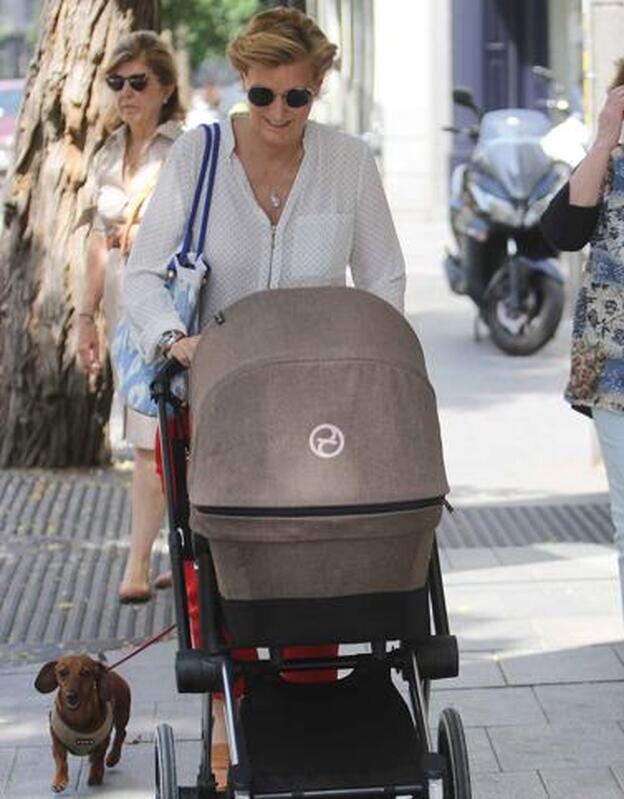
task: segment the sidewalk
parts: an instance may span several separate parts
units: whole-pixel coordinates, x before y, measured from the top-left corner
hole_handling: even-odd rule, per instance
[[[624,796],[624,644],[622,640],[614,556],[605,545],[576,543],[547,543],[523,547],[446,548],[442,553],[452,631],[459,636],[462,654],[460,679],[435,684],[431,712],[432,727],[442,706],[453,705],[461,711],[467,730],[475,799],[607,798]],[[192,784],[199,757],[199,698],[175,694],[173,663],[175,644],[170,641],[155,645],[119,669],[133,687],[133,711],[121,764],[106,774],[103,788],[87,788],[85,762],[70,757],[71,784],[65,794],[142,799],[153,797],[153,733],[156,724],[165,720],[174,726],[180,783]],[[47,730],[47,713],[51,697],[36,694],[33,683],[39,664],[0,669],[0,797],[36,799],[48,795],[53,766]],[[121,652],[108,652],[109,662],[119,658]]]
[[[567,329],[543,352],[529,359],[511,359],[496,352],[487,341],[476,344],[471,337],[472,312],[468,304],[445,293],[438,262],[443,236],[442,226],[413,226],[407,218],[399,223],[411,266],[407,311],[417,319],[438,399],[453,501],[460,509],[442,531],[442,558],[452,630],[461,642],[461,677],[434,684],[431,720],[434,727],[440,707],[454,705],[461,711],[467,730],[475,799],[607,799],[624,796],[624,649],[615,558],[609,543],[604,473],[593,461],[591,427],[564,407],[559,397],[567,366]],[[101,475],[83,475],[82,504],[72,511],[85,520],[91,507],[97,523],[87,532],[63,514],[58,488],[41,489],[41,480],[6,503],[7,515],[0,514],[0,598],[6,585],[14,586],[21,552],[25,580],[46,564],[52,569],[76,548],[86,554],[71,564],[76,576],[67,579],[68,590],[81,591],[88,610],[67,609],[77,629],[131,638],[149,626],[166,625],[170,607],[161,595],[151,609],[118,612],[109,598],[103,620],[90,615],[86,597],[93,588],[113,594],[127,544],[127,505],[122,501],[125,484],[118,474],[106,489],[98,488]],[[85,763],[70,757],[71,785],[64,794],[132,799],[153,797],[153,733],[156,723],[166,720],[174,726],[180,783],[191,785],[198,762],[199,699],[175,694],[173,665],[174,641],[157,644],[120,668],[133,689],[133,712],[120,765],[106,773],[104,787],[87,788]],[[47,797],[53,768],[47,729],[50,696],[37,695],[32,682],[47,653],[35,646],[37,626],[35,598],[18,595],[15,607],[30,603],[31,616],[23,643],[25,665],[8,664],[1,656],[11,641],[0,644],[0,796],[7,799]],[[50,641],[61,623],[52,615],[44,630]],[[28,549],[37,537],[53,550],[36,554]],[[17,531],[11,526],[18,510],[28,529]],[[61,586],[50,595],[63,602]],[[110,651],[110,662],[121,656],[121,651]],[[52,590],[41,578],[41,591]]]

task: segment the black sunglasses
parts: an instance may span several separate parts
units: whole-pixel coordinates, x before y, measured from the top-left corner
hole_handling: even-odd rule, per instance
[[[280,95],[276,95],[274,91],[269,88],[260,86],[254,86],[249,89],[247,95],[248,99],[251,104],[258,107],[266,107],[271,105],[277,96],[283,97],[288,107],[293,108],[301,108],[309,104],[313,96],[311,91],[304,87],[293,88]]]
[[[105,80],[110,89],[117,93],[122,90],[125,83],[127,81],[132,89],[137,92],[142,92],[147,86],[149,79],[145,73],[133,74],[126,77],[114,73],[106,76]]]

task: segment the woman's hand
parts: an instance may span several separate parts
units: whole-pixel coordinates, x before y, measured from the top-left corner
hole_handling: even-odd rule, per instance
[[[102,367],[100,361],[98,332],[93,319],[86,316],[80,316],[78,322],[78,353],[81,363],[87,374],[95,376],[100,373]]]
[[[595,143],[595,146],[604,147],[610,152],[616,147],[619,142],[622,130],[622,126],[624,119],[624,86],[619,86],[612,89],[608,92],[606,101],[600,112],[598,119],[598,130]]]
[[[167,358],[174,358],[187,368],[189,367],[199,341],[200,337],[196,336],[191,337],[185,336],[174,343],[167,351]]]
[[[569,199],[571,205],[582,207],[593,207],[601,201],[611,153],[618,143],[621,135],[624,115],[624,86],[618,86],[608,92],[606,101],[600,112],[598,120],[598,132],[595,140],[586,156],[573,173],[569,182]]]
[[[106,246],[108,250],[118,248],[121,246],[123,233],[124,233],[124,225],[120,224],[113,224],[108,230],[106,236]]]

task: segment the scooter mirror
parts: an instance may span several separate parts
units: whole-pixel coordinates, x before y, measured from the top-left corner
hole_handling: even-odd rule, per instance
[[[548,81],[554,81],[555,75],[553,71],[547,67],[540,65],[533,65],[531,68],[532,73],[538,77]]]
[[[476,104],[472,92],[468,89],[463,87],[453,88],[453,95],[452,95],[454,103],[467,107],[474,111],[475,114],[480,117],[482,116],[482,111]]]

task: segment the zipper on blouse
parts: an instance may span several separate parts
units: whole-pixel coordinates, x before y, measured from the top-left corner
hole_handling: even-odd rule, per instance
[[[370,504],[337,506],[277,507],[239,507],[217,506],[196,506],[197,511],[210,515],[239,517],[274,518],[291,518],[359,515],[370,515],[418,510],[443,505],[445,497],[441,496],[428,499]]]
[[[275,248],[276,224],[271,224],[271,237],[270,258],[269,267],[268,284],[267,288],[271,288],[272,273],[274,250]]]

